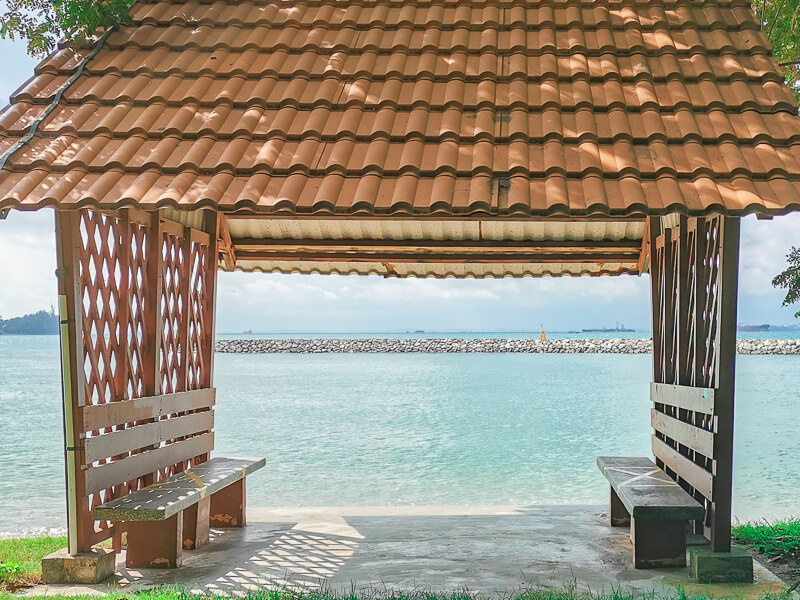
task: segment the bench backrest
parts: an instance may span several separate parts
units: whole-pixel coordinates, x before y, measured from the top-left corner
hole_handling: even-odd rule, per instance
[[[92,494],[122,484],[136,490],[136,480],[143,477],[158,479],[186,467],[185,462],[204,458],[214,447],[214,416],[215,390],[211,388],[87,406],[83,408],[83,422],[87,432],[84,442],[85,475],[87,491]]]

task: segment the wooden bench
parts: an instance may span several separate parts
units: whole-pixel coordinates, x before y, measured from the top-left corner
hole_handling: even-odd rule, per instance
[[[150,567],[175,568],[181,565],[183,549],[194,549],[208,541],[209,528],[240,527],[245,526],[245,476],[265,466],[265,459],[238,459],[217,457],[94,509],[94,518],[103,521],[124,522],[127,533],[126,565],[133,568]]]
[[[686,525],[688,520],[703,519],[705,514],[704,508],[649,459],[644,457],[599,457],[596,463],[610,483],[610,522],[612,526],[630,525],[631,540],[633,545],[633,562],[635,568],[686,567]]]

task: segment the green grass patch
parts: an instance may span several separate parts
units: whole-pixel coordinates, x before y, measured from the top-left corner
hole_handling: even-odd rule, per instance
[[[347,594],[338,594],[325,591],[300,591],[288,589],[266,590],[253,591],[244,596],[237,596],[237,600],[713,600],[710,596],[692,596],[679,589],[673,593],[639,592],[620,588],[609,594],[584,592],[578,591],[573,585],[560,589],[533,588],[505,594],[498,593],[479,595],[466,591],[450,594],[436,594],[421,590],[401,594],[378,588],[371,591]],[[163,587],[151,590],[131,593],[121,591],[100,597],[67,597],[55,595],[47,595],[47,600],[201,600],[217,599],[221,597],[212,594],[204,595],[193,594],[177,587]],[[764,595],[760,600],[790,600],[788,593]],[[0,600],[17,600],[17,598],[0,592]]]
[[[734,526],[732,530],[732,534],[735,541],[752,547],[768,557],[778,557],[796,561],[800,561],[800,519],[794,520],[778,521],[772,523],[766,522],[762,523],[752,522]]]
[[[41,573],[41,561],[43,557],[67,545],[66,537],[32,537],[24,538],[0,539],[0,593],[4,590],[13,590],[22,585],[36,581]]]

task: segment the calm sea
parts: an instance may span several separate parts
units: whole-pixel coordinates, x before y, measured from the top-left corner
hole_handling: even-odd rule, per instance
[[[590,503],[607,502],[607,484],[594,465],[598,454],[649,455],[649,355],[391,354],[253,355],[221,354],[216,357],[217,414],[217,452],[224,455],[266,456],[267,466],[248,480],[248,502],[251,506],[370,505],[484,505]],[[58,341],[56,337],[0,336],[0,531],[64,525],[62,442]],[[741,519],[800,516],[800,429],[800,356],[740,356],[738,360],[735,475],[735,515]]]

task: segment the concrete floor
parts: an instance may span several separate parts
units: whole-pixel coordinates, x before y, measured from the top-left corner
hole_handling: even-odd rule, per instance
[[[194,552],[184,552],[184,566],[176,570],[126,570],[123,556],[119,556],[116,581],[98,586],[36,586],[29,594],[61,593],[76,594],[108,592],[109,588],[134,590],[159,585],[180,585],[196,591],[237,594],[262,586],[289,586],[297,588],[379,592],[420,590],[441,591],[469,590],[480,595],[506,595],[523,587],[565,587],[573,584],[584,591],[609,592],[620,587],[646,592],[666,593],[682,585],[689,594],[703,594],[715,597],[755,598],[782,588],[781,581],[756,564],[757,584],[741,586],[699,585],[688,582],[688,569],[646,571],[633,569],[627,529],[607,527],[607,508],[590,506],[537,506],[533,507],[461,507],[249,509],[247,527],[236,530],[215,530],[211,543]]]

